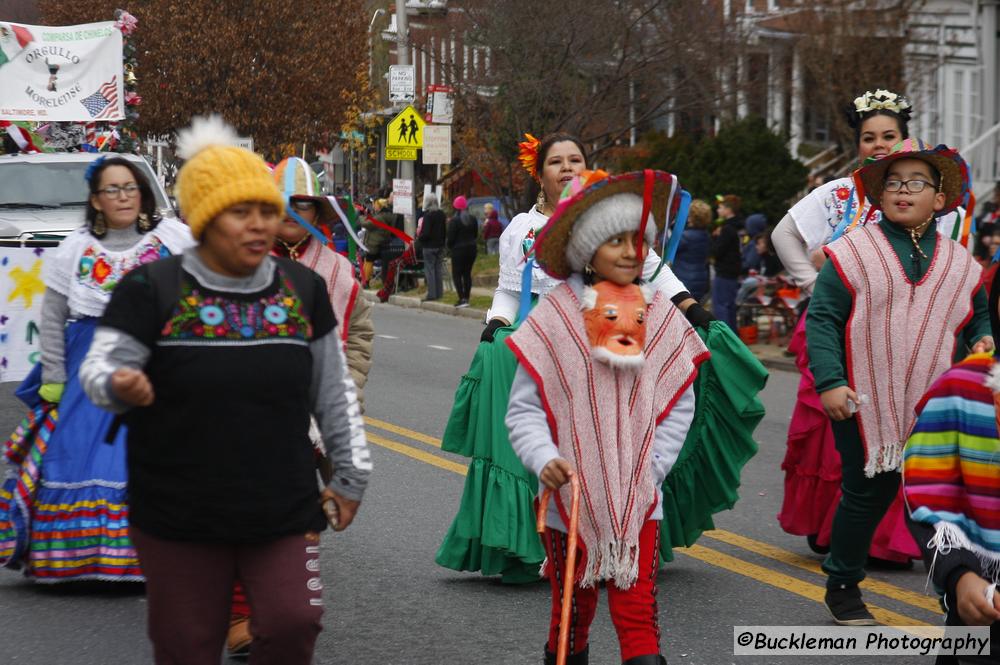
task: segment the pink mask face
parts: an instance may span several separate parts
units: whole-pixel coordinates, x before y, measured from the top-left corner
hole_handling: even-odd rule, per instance
[[[595,306],[583,312],[586,329],[591,346],[595,349],[602,348],[617,356],[639,356],[643,354],[646,332],[645,322],[647,306],[642,291],[638,285],[630,284],[624,286],[605,280],[598,283],[592,287],[597,294]]]

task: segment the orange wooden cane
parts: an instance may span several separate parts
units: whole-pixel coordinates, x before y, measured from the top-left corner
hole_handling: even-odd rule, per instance
[[[557,652],[557,665],[565,665],[567,658],[570,618],[575,581],[575,575],[579,513],[579,506],[580,490],[578,478],[575,473],[570,478],[572,498],[568,531],[568,540],[560,623],[560,628]],[[546,487],[540,498],[536,526],[538,534],[544,533],[548,504],[553,490]]]

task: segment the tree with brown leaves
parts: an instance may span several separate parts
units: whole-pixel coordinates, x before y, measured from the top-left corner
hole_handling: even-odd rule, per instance
[[[217,2],[178,2],[174,0],[145,0],[134,7],[123,6],[140,19],[135,38],[138,48],[138,90],[143,99],[139,121],[140,130],[154,135],[170,134],[187,125],[193,116],[218,111],[242,133],[253,137],[257,150],[274,159],[306,149],[326,148],[338,140],[343,125],[351,120],[368,88],[365,4],[363,0],[324,0],[307,3],[290,3],[273,0],[221,0]],[[121,0],[40,0],[39,5],[45,24],[60,25],[110,20]]]

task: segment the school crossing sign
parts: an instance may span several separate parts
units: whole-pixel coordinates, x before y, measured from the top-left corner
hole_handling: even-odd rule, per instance
[[[426,124],[423,118],[412,106],[408,105],[390,121],[387,127],[386,154],[386,160],[415,160],[417,156],[417,150],[423,148],[423,135]]]

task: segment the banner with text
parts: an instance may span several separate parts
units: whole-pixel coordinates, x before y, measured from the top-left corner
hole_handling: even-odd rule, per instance
[[[26,376],[40,356],[39,329],[43,296],[45,287],[41,277],[41,270],[45,253],[54,250],[41,247],[0,247],[0,382],[20,381]]]
[[[110,22],[57,27],[37,26],[0,22],[0,120],[58,121],[93,122],[124,120],[123,57],[122,33]]]

